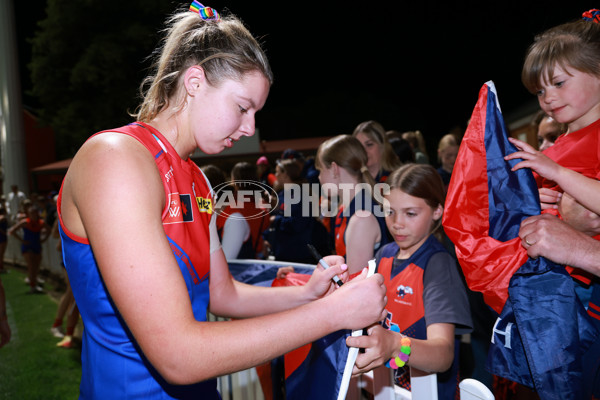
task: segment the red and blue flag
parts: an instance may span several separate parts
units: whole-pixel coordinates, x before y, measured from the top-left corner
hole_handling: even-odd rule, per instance
[[[596,344],[599,332],[575,293],[575,284],[563,266],[555,264],[544,258],[530,259],[517,236],[522,219],[540,213],[539,196],[533,175],[529,169],[511,170],[518,160],[505,161],[503,157],[518,150],[507,140],[508,136],[494,85],[490,80],[481,88],[478,100],[460,147],[448,191],[443,220],[443,225],[448,236],[455,245],[458,259],[470,289],[483,293],[485,302],[499,314],[493,330],[487,366],[491,373],[534,388],[542,399],[575,399],[590,398],[598,367],[600,348]]]

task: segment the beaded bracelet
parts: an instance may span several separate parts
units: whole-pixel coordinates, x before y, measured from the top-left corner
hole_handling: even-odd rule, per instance
[[[396,357],[389,360],[385,364],[387,368],[397,369],[405,366],[408,361],[409,357],[411,353],[411,343],[410,338],[406,337],[407,336],[402,336],[401,342],[401,346],[400,351]],[[391,330],[396,331],[393,327],[398,327],[394,325]]]

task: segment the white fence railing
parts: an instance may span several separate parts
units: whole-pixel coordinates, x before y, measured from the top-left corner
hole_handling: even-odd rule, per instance
[[[42,245],[42,257],[40,269],[42,271],[48,272],[62,277],[63,274],[62,269],[63,269],[61,261],[62,257],[61,253],[56,249],[59,242],[58,238],[49,237]],[[25,261],[21,253],[21,242],[17,239],[9,235],[7,247],[4,257],[5,262],[22,265],[25,265]]]
[[[219,391],[223,400],[263,400],[265,399],[259,379],[255,368],[251,368],[230,375],[222,376],[217,379]],[[222,321],[226,319],[215,316],[209,313],[208,317],[209,321]]]

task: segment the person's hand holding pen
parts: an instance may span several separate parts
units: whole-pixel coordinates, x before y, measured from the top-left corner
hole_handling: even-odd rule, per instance
[[[326,260],[324,260],[317,250],[313,245],[309,244],[307,244],[308,249],[319,265],[326,269],[330,268],[330,267]],[[332,279],[338,286],[342,286],[344,284],[338,275],[334,275]],[[345,268],[346,270],[347,268],[347,264]]]
[[[334,279],[338,279],[342,282],[348,281],[349,276],[345,262],[343,257],[334,255],[327,256],[322,259],[328,266],[329,268],[325,269],[320,262],[316,267],[305,287],[315,299],[325,296],[329,294],[339,287],[335,282]]]

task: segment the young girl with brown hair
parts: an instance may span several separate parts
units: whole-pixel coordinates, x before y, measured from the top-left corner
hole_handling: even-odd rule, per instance
[[[472,325],[467,294],[455,261],[436,237],[441,228],[445,190],[441,178],[432,166],[423,164],[408,164],[391,173],[387,181],[390,188],[389,193],[384,196],[387,213],[385,220],[394,242],[388,244],[378,251],[376,257],[379,272],[384,276],[388,295],[388,316],[382,326],[377,324],[368,329],[369,336],[346,339],[349,346],[366,348],[365,353],[358,355],[354,373],[365,372],[384,363],[395,370],[396,383],[410,390],[410,372],[405,366],[428,373],[437,372],[438,399],[454,399],[458,389],[458,344],[457,335],[470,332]]]

